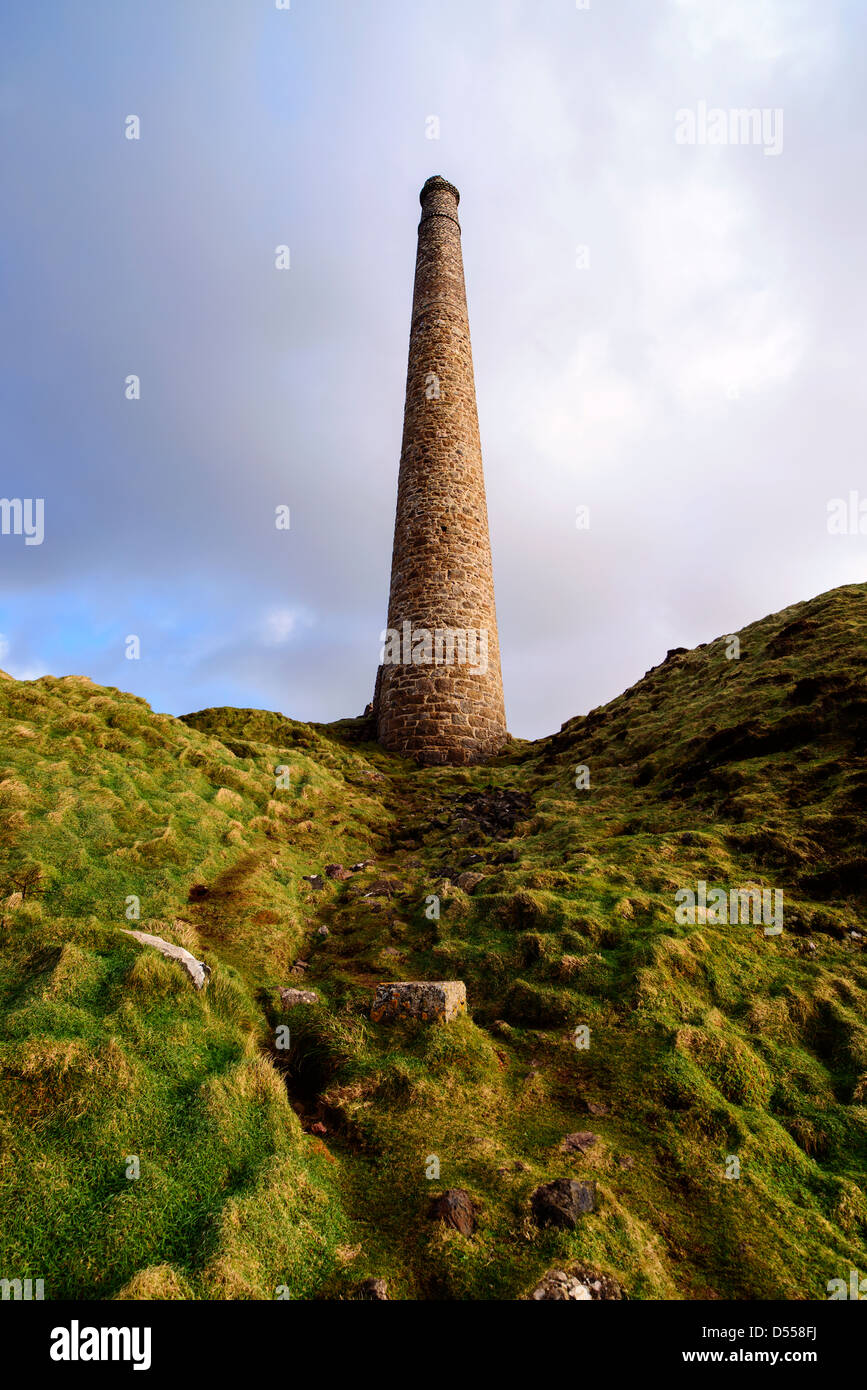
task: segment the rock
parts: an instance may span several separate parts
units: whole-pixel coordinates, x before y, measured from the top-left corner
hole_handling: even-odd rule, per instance
[[[382,897],[391,898],[399,889],[400,885],[395,881],[384,878],[374,882],[363,896],[366,898],[373,897]]]
[[[326,925],[321,925],[317,930],[317,935],[318,935],[324,938],[329,936],[329,929]]]
[[[211,973],[211,967],[205,963],[198,960],[186,949],[167,942],[163,939],[138,930],[120,929],[143,945],[152,947],[168,958],[176,960],[183,965],[197,990],[204,987]]]
[[[429,1214],[430,1218],[449,1226],[466,1236],[471,1235],[476,1228],[475,1207],[468,1193],[461,1189],[449,1189],[433,1199]]]
[[[282,1004],[285,1009],[290,1009],[300,1004],[317,1004],[319,996],[317,991],[294,988],[280,988],[279,992]]]
[[[321,1137],[327,1136],[328,1130],[323,1122],[317,1121],[311,1125],[310,1132]]]
[[[612,1276],[590,1265],[577,1264],[569,1267],[567,1272],[569,1276],[576,1279],[588,1289],[591,1299],[595,1301],[616,1300],[627,1300],[627,1295],[621,1284]]]
[[[351,872],[356,873],[367,869],[368,868],[373,866],[374,861],[362,861],[351,866]]]
[[[333,880],[343,881],[351,877],[351,871],[338,864],[330,864],[325,866],[325,875],[329,878]]]
[[[585,1154],[598,1142],[598,1135],[588,1131],[571,1133],[563,1139],[561,1147],[564,1151]]]
[[[458,800],[466,816],[472,817],[468,833],[477,827],[485,835],[498,839],[508,839],[512,834],[517,820],[531,812],[531,800],[527,794],[507,789],[500,789],[491,791],[464,793]]]
[[[312,888],[316,891],[320,891],[324,889],[324,881],[321,876],[317,875],[302,875],[303,880],[309,882]]]
[[[532,1300],[541,1301],[561,1300],[590,1301],[591,1297],[589,1289],[577,1279],[562,1270],[552,1270],[544,1276],[530,1296]]]
[[[635,1161],[634,1156],[627,1154],[622,1154],[617,1157],[618,1166],[626,1170],[630,1170],[634,1167]]]
[[[606,1116],[610,1113],[609,1107],[606,1102],[596,1101],[586,1101],[586,1108],[589,1114],[599,1117]]]
[[[437,1020],[448,1021],[466,1012],[466,989],[463,981],[441,981],[437,982],[391,982],[377,986],[370,1018],[375,1022],[390,1022],[405,1019],[418,1019],[427,1022]]]
[[[373,1301],[389,1301],[386,1279],[372,1277],[365,1280],[358,1286],[357,1297],[362,1300]]]
[[[590,1266],[577,1264],[567,1270],[557,1269],[549,1271],[539,1283],[530,1295],[531,1300],[564,1300],[587,1301],[620,1300],[625,1299],[626,1295],[621,1285],[611,1276]]]
[[[531,1209],[536,1224],[541,1227],[551,1226],[566,1229],[575,1229],[579,1216],[594,1211],[596,1198],[595,1183],[585,1183],[570,1179],[558,1179],[535,1189],[531,1196]]]
[[[486,876],[480,873],[468,871],[460,874],[456,881],[458,888],[470,894],[476,886],[484,880]]]

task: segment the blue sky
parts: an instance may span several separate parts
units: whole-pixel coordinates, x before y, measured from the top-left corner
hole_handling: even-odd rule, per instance
[[[360,712],[371,695],[386,609],[420,185],[440,172],[460,187],[464,248],[509,723],[514,733],[534,737],[622,691],[675,645],[692,646],[836,585],[867,578],[867,536],[827,534],[827,501],[867,487],[864,453],[865,10],[842,0],[592,0],[587,11],[566,0],[293,0],[288,12],[265,0],[6,2],[0,17],[0,163],[6,207],[1,229],[3,496],[46,499],[44,544],[0,535],[0,666],[21,678],[74,672],[136,693],[171,714],[227,702],[323,720]],[[783,110],[783,149],[677,144],[675,113],[699,106]],[[291,270],[275,270],[275,247],[290,245]],[[291,530],[274,528],[277,505],[291,506]],[[124,380],[139,375],[142,399],[127,401]],[[125,658],[127,635],[140,636],[141,659]],[[128,115],[140,117],[141,139],[124,138]],[[590,530],[574,526],[580,504],[590,506]]]

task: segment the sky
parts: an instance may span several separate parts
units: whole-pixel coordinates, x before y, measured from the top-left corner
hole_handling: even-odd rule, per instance
[[[219,704],[264,708],[316,722],[359,714],[371,698],[386,616],[420,185],[437,172],[458,188],[508,722],[514,735],[537,738],[631,686],[673,646],[693,647],[838,585],[867,580],[867,534],[829,532],[828,505],[853,493],[867,505],[864,392],[867,7],[855,0],[308,0],[147,0],[5,0],[0,13],[0,344],[1,496],[44,503],[44,535],[0,534],[0,666],[20,679],[74,673],[134,693],[172,715]],[[765,114],[739,143],[727,114],[743,107]],[[276,508],[289,507],[289,529],[276,528]]]

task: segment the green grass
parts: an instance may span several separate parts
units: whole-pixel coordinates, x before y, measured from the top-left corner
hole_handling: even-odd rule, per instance
[[[386,1276],[392,1297],[481,1299],[524,1297],[547,1269],[576,1259],[615,1276],[632,1298],[825,1298],[827,1281],[867,1267],[867,982],[865,909],[867,766],[867,586],[846,586],[744,629],[739,660],[726,660],[724,640],[668,659],[621,697],[534,744],[517,741],[482,768],[422,770],[377,748],[364,720],[314,727],[261,711],[210,710],[178,720],[154,714],[142,700],[74,678],[0,684],[0,1275],[44,1279],[48,1298],[180,1298],[347,1298],[366,1275]],[[785,892],[784,934],[768,939],[756,925],[677,924],[674,894],[700,880],[728,890],[751,883]],[[367,1011],[377,982],[403,978],[463,978],[470,1016],[446,1027],[373,1025]],[[599,1207],[572,1232],[538,1231],[529,1219],[529,1195],[538,1183],[567,1175],[595,1180]],[[132,926],[183,944],[213,967],[208,988],[197,994],[181,968],[122,934]],[[429,1221],[430,1198],[447,1187],[466,1187],[478,1207],[478,1231],[468,1238]],[[519,791],[526,801],[497,837],[481,829],[468,793]],[[302,876],[364,860],[374,865],[317,893]],[[319,990],[322,1004],[282,1013],[277,990],[288,983]],[[591,1128],[600,1140],[586,1156],[561,1151],[564,1135]],[[468,868],[486,875],[469,893],[456,885]],[[590,790],[574,788],[577,765],[590,767]],[[425,915],[429,894],[441,898],[439,921]],[[573,1045],[576,1025],[589,1027],[589,1048]],[[741,1177],[724,1176],[734,1155]]]

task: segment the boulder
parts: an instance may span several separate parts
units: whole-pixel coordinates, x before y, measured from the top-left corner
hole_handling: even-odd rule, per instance
[[[535,1189],[531,1196],[531,1207],[533,1218],[538,1226],[573,1229],[577,1226],[579,1217],[594,1210],[596,1201],[596,1184],[569,1179],[560,1179],[542,1185]]]
[[[467,1237],[472,1234],[476,1228],[476,1219],[474,1203],[467,1192],[461,1189],[449,1189],[433,1199],[429,1215],[433,1219],[451,1227]]]
[[[408,1019],[416,1019],[427,1022],[439,1020],[449,1021],[466,1012],[466,987],[462,981],[440,981],[436,982],[391,982],[377,986],[370,1016],[374,1022],[390,1022]]]
[[[565,1152],[575,1152],[584,1155],[598,1142],[598,1135],[588,1131],[583,1131],[570,1134],[563,1139],[561,1147]]]
[[[460,874],[456,880],[457,886],[464,892],[471,893],[475,887],[485,879],[486,875],[476,872],[468,871]]]
[[[389,1301],[389,1296],[387,1290],[387,1281],[382,1278],[371,1277],[365,1280],[358,1286],[357,1297],[362,1300],[369,1301]]]
[[[294,988],[280,988],[279,992],[282,1004],[285,1009],[290,1009],[301,1004],[317,1004],[319,997],[317,991]]]
[[[211,973],[211,967],[195,958],[191,953],[182,947],[170,943],[156,936],[137,930],[121,929],[142,945],[153,947],[166,957],[178,961],[186,970],[196,988],[200,989],[205,986]]]

